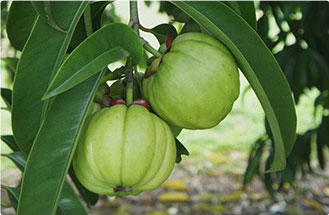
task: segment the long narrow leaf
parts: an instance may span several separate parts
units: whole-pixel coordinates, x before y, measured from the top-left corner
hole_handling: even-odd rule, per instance
[[[56,2],[44,1],[31,1],[31,3],[34,9],[40,17],[41,17],[51,26],[55,29],[59,31],[65,32],[65,30],[61,28],[54,17],[52,8],[55,7],[56,7]],[[56,9],[55,10],[56,12]]]
[[[225,44],[232,53],[238,63],[240,68],[250,83],[263,107],[270,125],[273,134],[275,145],[274,159],[271,168],[267,171],[275,171],[282,170],[286,164],[286,157],[291,151],[295,140],[296,126],[296,116],[295,107],[290,88],[286,79],[274,57],[258,35],[240,16],[222,2],[198,2],[192,1],[188,2],[174,1],[172,3],[181,9],[204,28],[209,33]]]
[[[29,1],[23,2],[13,1],[9,10],[8,18],[7,22],[6,27],[8,38],[12,46],[16,49],[20,51],[22,51],[25,44],[29,36],[34,23],[37,16],[30,2]]]
[[[99,82],[104,72],[94,76],[68,91],[56,97],[48,112],[34,143],[31,151],[29,157],[24,174],[22,184],[22,191],[20,197],[20,203],[18,207],[18,215],[42,215],[46,214],[51,215],[55,214],[61,191],[63,188],[63,183],[67,174],[81,129],[86,118],[86,114],[91,102],[98,87]]]
[[[59,94],[75,86],[85,80],[111,63],[126,57],[130,55],[135,63],[138,64],[143,54],[143,49],[141,40],[137,36],[136,32],[126,25],[117,23],[115,23],[102,28],[88,37],[85,41],[78,46],[65,61],[52,81],[43,98],[46,99]]]
[[[257,24],[256,15],[255,6],[253,1],[237,1],[238,7],[239,5],[239,10],[242,18],[255,30],[257,30]]]
[[[17,210],[18,200],[19,194],[19,190],[21,189],[14,187],[8,187],[6,188],[7,190],[8,195],[13,207],[14,207],[15,211]]]
[[[4,88],[1,88],[1,96],[3,100],[9,109],[11,109],[12,99],[12,90]]]
[[[72,213],[75,213],[81,215],[87,215],[87,212],[84,207],[81,203],[79,198],[78,198],[68,182],[64,182],[64,186],[59,203],[58,209],[56,214],[59,215],[72,215]],[[27,157],[24,153],[20,152],[15,152],[8,155],[6,156],[10,159],[11,159],[20,170],[23,171],[26,165]],[[8,192],[8,194],[15,210],[17,209],[20,187],[15,188],[13,187],[9,187],[11,188],[7,188]]]
[[[77,178],[72,165],[71,166],[69,170],[69,173],[72,180],[79,191],[82,197],[88,205],[95,205],[97,202],[99,198],[99,195],[90,191],[83,186]]]
[[[7,144],[14,152],[16,151],[20,151],[20,149],[18,145],[17,145],[15,140],[13,136],[11,135],[2,135],[1,138],[1,140]]]
[[[17,144],[21,147],[24,152],[28,154],[41,123],[47,106],[47,102],[42,101],[41,98],[48,86],[52,77],[59,67],[63,59],[72,35],[72,33],[88,2],[69,1],[60,3],[57,7],[62,7],[56,14],[62,16],[61,25],[69,29],[68,33],[59,32],[48,25],[43,19],[37,18],[32,30],[31,34],[25,46],[19,61],[14,83],[13,92],[12,117],[12,128]]]

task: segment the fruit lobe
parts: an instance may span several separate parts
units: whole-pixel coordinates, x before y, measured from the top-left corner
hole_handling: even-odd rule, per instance
[[[112,196],[116,195],[123,196],[132,194],[136,195],[143,191],[154,189],[163,183],[169,176],[174,166],[176,157],[176,149],[174,137],[168,125],[162,120],[144,108],[138,105],[132,105],[128,108],[124,105],[116,105],[109,108],[102,109],[93,115],[81,135],[77,148],[73,162],[73,166],[76,174],[80,182],[89,190],[101,194]]]
[[[239,77],[238,68],[232,56],[225,46],[213,38],[207,35],[199,33],[186,33],[175,38],[171,45],[169,52],[164,55],[156,72],[149,77],[145,77],[143,81],[143,92],[145,97],[151,105],[153,110],[162,118],[170,124],[178,127],[190,129],[203,129],[210,128],[218,124],[231,111],[234,101],[238,98],[239,92]]]

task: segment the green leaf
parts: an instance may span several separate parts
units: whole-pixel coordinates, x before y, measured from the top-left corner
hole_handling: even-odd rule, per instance
[[[83,186],[77,178],[73,168],[71,164],[70,170],[69,168],[69,173],[72,180],[79,191],[82,197],[88,205],[95,205],[97,202],[99,198],[99,195],[88,190]]]
[[[72,213],[81,214],[87,214],[87,213],[84,207],[81,203],[79,199],[74,192],[70,185],[66,182],[65,181],[64,186],[59,203],[59,206],[56,214],[59,215],[71,215]],[[23,152],[13,152],[15,153],[10,153],[7,157],[12,160],[19,169],[23,172],[26,165],[27,157]],[[20,189],[19,187],[17,188],[8,188],[8,193],[15,210],[17,209],[17,208]]]
[[[187,33],[190,32],[201,32],[201,28],[200,27],[195,21],[191,19],[192,20],[190,20],[186,23],[184,25],[180,33],[181,34]]]
[[[176,147],[176,163],[180,163],[182,159],[181,155],[182,156],[183,155],[189,156],[190,155],[188,151],[182,143],[176,138],[175,137]]]
[[[126,57],[130,54],[135,64],[139,63],[143,54],[143,48],[142,43],[135,31],[126,25],[118,23],[114,23],[102,28],[88,37],[83,43],[77,47],[65,61],[52,81],[43,98],[46,99],[59,94],[68,90],[90,77],[111,63]]]
[[[12,128],[17,144],[21,147],[24,152],[28,154],[41,123],[44,117],[48,103],[41,100],[42,96],[46,90],[50,82],[51,78],[55,74],[63,59],[72,35],[72,33],[88,2],[68,1],[66,2],[60,2],[60,11],[59,9],[57,15],[62,17],[61,22],[61,26],[71,26],[68,33],[59,32],[51,27],[42,19],[38,18],[35,23],[30,36],[25,46],[20,59],[16,73],[13,89],[12,120]]]
[[[91,15],[93,30],[94,31],[98,30],[101,26],[101,18],[106,7],[109,3],[112,3],[109,1],[100,1],[96,2],[91,2],[90,5],[91,11]],[[75,30],[73,34],[72,39],[70,43],[70,49],[72,50],[78,46],[81,42],[87,38],[87,34],[85,28],[84,18],[82,17],[81,17]]]
[[[6,27],[8,38],[12,46],[16,49],[20,51],[22,51],[25,44],[29,36],[34,23],[37,16],[30,2],[28,1],[13,1],[9,10],[8,18]]]
[[[264,109],[272,131],[275,145],[274,159],[269,172],[277,171],[284,169],[286,162],[286,157],[291,151],[295,140],[296,126],[296,117],[295,106],[288,83],[278,64],[272,54],[255,31],[237,14],[221,2],[189,2],[173,1],[172,3],[176,5],[193,19],[209,33],[226,45],[233,55],[238,63],[239,67],[250,83]]]
[[[161,24],[156,26],[150,30],[150,33],[154,34],[155,36],[158,40],[160,44],[165,43],[168,36],[171,36],[173,40],[177,35],[177,32],[174,26],[169,24]]]
[[[39,131],[32,148],[29,157],[25,170],[22,183],[22,192],[20,198],[20,203],[18,209],[18,215],[42,215],[46,214],[51,215],[55,213],[64,181],[69,168],[80,132],[87,116],[88,109],[92,101],[99,84],[101,78],[104,72],[101,72],[85,81],[68,91],[56,97],[49,109],[45,119]]]
[[[238,4],[241,17],[255,30],[257,30],[257,22],[256,15],[255,6],[253,1],[237,1],[237,5]]]
[[[239,1],[223,1],[223,3],[224,3],[238,14],[241,15],[240,8],[238,2]]]
[[[3,100],[9,109],[11,109],[12,99],[12,90],[4,88],[1,88],[1,96]]]
[[[19,194],[20,189],[19,187],[15,188],[17,187],[8,187],[6,188],[7,190],[8,195],[13,207],[14,207],[15,211],[17,211],[17,209]]]
[[[87,53],[82,49],[76,49],[72,54],[64,63],[51,83],[43,99],[48,99],[52,97],[62,93],[72,88],[87,79],[93,75],[98,72],[109,64],[120,60],[129,56],[131,54],[120,47],[116,47],[106,51],[96,57],[92,60],[81,63],[79,63],[79,59],[83,60],[83,56],[86,57],[81,53]],[[80,68],[75,68],[76,64],[80,66]]]
[[[15,73],[16,71],[17,66],[19,59],[15,57],[8,57],[4,58],[1,58],[1,60],[6,64],[6,68],[7,66],[11,72]]]
[[[26,164],[27,156],[22,152],[15,152],[11,153],[5,156],[7,157],[14,162],[17,167],[23,172]]]
[[[67,31],[65,30],[60,26],[59,25],[56,20],[60,18],[59,16],[53,16],[58,14],[56,13],[58,10],[59,9],[63,9],[59,4],[61,3],[59,3],[47,1],[31,1],[32,6],[39,16],[44,19],[47,23],[55,29],[62,32],[63,32]]]
[[[20,149],[18,145],[17,145],[15,140],[13,136],[11,135],[1,135],[1,140],[7,144],[14,152],[16,151],[20,151]]]
[[[81,215],[88,215],[88,213],[86,209],[68,182],[65,181],[61,193],[58,203],[58,208],[56,212],[56,215],[76,215],[74,214]],[[41,213],[37,212],[39,213],[35,213],[35,215],[38,214],[47,214],[45,213]]]
[[[251,182],[253,178],[258,172],[262,155],[263,155],[263,151],[265,143],[265,139],[264,141],[262,137],[261,139],[257,140],[253,146],[250,153],[246,170],[243,177],[243,185],[245,186]]]

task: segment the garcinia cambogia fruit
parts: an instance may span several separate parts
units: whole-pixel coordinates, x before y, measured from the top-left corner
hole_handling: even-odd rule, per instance
[[[166,122],[150,112],[144,107],[137,104],[133,104],[128,107],[124,104],[117,104],[108,108],[104,108],[98,111],[89,118],[85,127],[81,134],[73,162],[74,170],[80,182],[89,190],[96,193],[112,196],[117,196],[136,195],[143,191],[155,189],[163,183],[169,176],[172,171],[175,164],[176,154],[176,149],[175,140],[172,132]]]
[[[200,33],[186,33],[175,38],[167,52],[163,56],[160,61],[156,60],[152,63],[145,76],[142,85],[144,96],[151,105],[152,108],[159,116],[170,124],[178,127],[190,129],[205,129],[210,128],[218,124],[231,111],[234,101],[238,98],[240,85],[239,78],[238,67],[233,57],[226,47],[219,41],[207,35]],[[153,70],[156,66],[156,71]]]

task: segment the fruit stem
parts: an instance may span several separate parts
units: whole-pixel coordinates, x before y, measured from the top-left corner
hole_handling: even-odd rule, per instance
[[[144,49],[146,50],[153,55],[158,58],[161,58],[162,56],[162,54],[150,45],[147,41],[142,38],[143,44]]]
[[[126,74],[127,85],[126,86],[126,103],[128,107],[132,102],[133,100],[133,84],[134,78],[133,69],[129,69]]]
[[[143,26],[140,24],[139,25],[139,29],[145,32],[150,32],[153,30],[148,28],[147,28]]]

